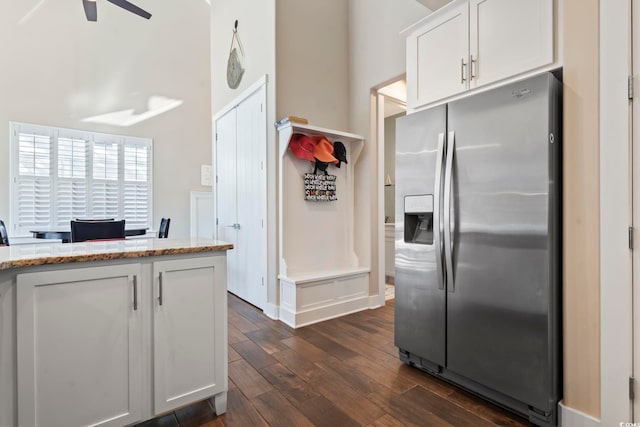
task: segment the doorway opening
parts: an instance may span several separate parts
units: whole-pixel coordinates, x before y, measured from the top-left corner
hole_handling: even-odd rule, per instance
[[[391,81],[385,82],[373,90],[376,104],[375,129],[378,151],[377,189],[378,193],[378,262],[378,276],[380,280],[380,294],[384,296],[385,301],[394,299],[395,293],[394,283],[395,279],[394,265],[395,261],[395,177],[395,123],[398,118],[406,115],[406,104],[407,94],[405,77],[401,76]]]

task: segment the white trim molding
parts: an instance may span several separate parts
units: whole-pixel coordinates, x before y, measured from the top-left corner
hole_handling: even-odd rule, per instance
[[[563,427],[601,427],[601,421],[591,416],[569,407],[565,406],[562,400],[559,404],[559,410],[560,418],[559,425]]]
[[[271,303],[267,302],[263,311],[263,313],[271,319],[274,320],[279,320],[280,316],[279,311],[280,311],[279,306],[276,305]]]
[[[633,225],[632,208],[632,179],[630,159],[631,148],[630,119],[630,103],[628,97],[627,79],[631,72],[631,0],[608,0],[600,3],[600,225],[600,301],[601,319],[600,329],[601,373],[600,396],[601,404],[600,417],[603,426],[617,426],[621,422],[632,422],[632,407],[629,397],[629,377],[633,376],[632,253],[629,249],[629,226]]]
[[[213,239],[216,233],[215,226],[214,195],[212,191],[205,192],[197,191],[190,191],[190,236],[193,238],[201,237]],[[202,231],[207,229],[207,223],[211,228],[210,236]],[[210,210],[206,208],[208,203],[210,203]]]

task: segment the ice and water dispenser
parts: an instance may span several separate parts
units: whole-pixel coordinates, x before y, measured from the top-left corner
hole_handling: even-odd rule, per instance
[[[433,244],[433,195],[407,195],[404,200],[404,242],[409,243],[431,245]]]

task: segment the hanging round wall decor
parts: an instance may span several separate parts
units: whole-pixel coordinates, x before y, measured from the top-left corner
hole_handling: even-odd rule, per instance
[[[234,89],[238,88],[242,79],[245,70],[242,65],[242,61],[244,58],[244,51],[237,31],[238,25],[237,19],[234,26],[230,50],[227,65],[227,81],[229,88]],[[233,46],[237,44],[237,47]],[[240,55],[237,53],[240,52]]]

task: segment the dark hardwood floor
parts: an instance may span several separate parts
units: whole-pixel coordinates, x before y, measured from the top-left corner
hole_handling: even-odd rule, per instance
[[[227,413],[216,417],[211,401],[203,401],[141,424],[146,427],[203,426],[398,426],[530,426],[529,422],[400,362],[393,341],[394,306],[391,300],[383,308],[361,312],[295,330],[266,317],[256,308],[229,294],[229,385]]]

